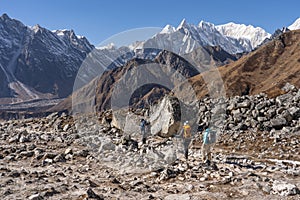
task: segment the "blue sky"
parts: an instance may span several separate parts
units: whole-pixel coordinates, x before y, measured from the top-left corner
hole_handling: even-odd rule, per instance
[[[230,22],[249,24],[262,27],[267,31],[271,33],[277,28],[289,25],[300,17],[300,0],[294,0],[277,1],[251,0],[246,1],[238,0],[222,0],[216,1],[212,0],[208,1],[194,0],[150,0],[146,1],[142,0],[61,0],[0,0],[0,14],[6,13],[11,17],[20,20],[26,25],[32,26],[38,24],[50,30],[61,29],[73,29],[77,34],[86,36],[90,42],[96,45],[115,34],[134,28],[151,27],[163,27],[167,24],[177,26],[184,17],[188,23],[198,24],[202,20],[217,24],[222,24]]]

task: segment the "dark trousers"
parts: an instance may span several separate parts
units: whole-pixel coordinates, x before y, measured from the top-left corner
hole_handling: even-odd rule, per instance
[[[183,138],[183,142],[184,152],[185,158],[188,159],[188,153],[189,147],[191,140],[191,138]]]
[[[146,142],[146,131],[144,127],[141,128],[142,139],[142,143],[145,144]]]

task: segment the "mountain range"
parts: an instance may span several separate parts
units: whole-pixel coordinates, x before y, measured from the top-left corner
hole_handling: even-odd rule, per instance
[[[219,46],[228,53],[233,54],[239,53],[248,52],[252,50],[264,40],[271,35],[265,31],[261,28],[255,28],[251,26],[242,25],[231,23],[223,25],[217,26],[209,22],[201,21],[197,26],[192,24],[187,23],[185,18],[176,28],[170,25],[166,25],[161,32],[157,34],[153,37],[145,41],[136,44],[135,48],[147,48],[151,47],[166,48],[171,51],[180,55],[192,52],[194,50],[202,46]],[[176,41],[176,45],[174,45],[174,41]]]
[[[112,70],[119,67],[128,66],[132,59],[143,59],[155,61],[163,50],[172,52],[170,59],[174,59],[178,55],[182,57],[185,61],[195,64],[189,61],[203,62],[203,55],[210,58],[214,65],[220,66],[233,63],[244,54],[246,54],[260,47],[262,43],[271,41],[283,32],[283,31],[273,36],[261,28],[248,25],[230,23],[222,25],[215,25],[211,23],[202,21],[197,25],[190,24],[183,20],[176,28],[170,25],[166,25],[161,31],[148,40],[136,42],[127,47],[122,47],[118,48],[113,46],[99,48],[95,48],[85,37],[77,36],[73,30],[59,30],[51,31],[38,25],[31,27],[26,26],[18,20],[12,19],[5,13],[0,18],[0,50],[1,54],[0,61],[0,103],[13,103],[41,99],[65,98],[71,94],[73,90],[73,86],[79,69],[88,55],[96,55],[93,63]],[[95,69],[90,69],[85,73],[90,73],[91,77],[87,80],[82,79],[83,83],[87,83],[97,76]],[[298,19],[285,30],[294,30],[300,28],[300,20]]]
[[[94,48],[85,37],[78,37],[73,30],[62,30],[53,32],[38,25],[31,27],[26,26],[17,20],[9,18],[5,13],[0,18],[0,84],[0,95],[2,102],[8,102],[6,103],[43,98],[58,98],[65,97],[71,93],[74,80],[78,70],[83,60],[90,51]]]

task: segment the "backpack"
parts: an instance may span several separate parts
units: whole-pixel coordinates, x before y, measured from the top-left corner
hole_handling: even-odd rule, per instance
[[[183,132],[184,130],[183,134],[184,138],[190,138],[191,136],[191,127],[188,125],[184,125],[183,128]]]
[[[144,128],[146,124],[146,120],[141,120],[140,126],[142,127],[140,128]]]
[[[212,144],[216,142],[216,131],[214,130],[209,129],[211,128],[207,128],[205,131],[203,140],[204,144]]]

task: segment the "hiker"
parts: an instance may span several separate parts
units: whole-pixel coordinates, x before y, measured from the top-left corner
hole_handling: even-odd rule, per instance
[[[212,145],[216,142],[216,130],[215,132],[214,128],[208,128],[204,131],[203,136],[202,154],[202,161],[209,164],[211,160],[211,149]]]
[[[146,132],[146,126],[149,125],[149,121],[148,123],[145,119],[142,118],[140,124],[141,133],[142,137],[142,143],[145,144],[146,144],[146,135],[147,137]]]
[[[184,154],[186,159],[188,159],[188,151],[189,145],[191,141],[191,128],[188,121],[185,121],[180,134],[182,136],[183,140]]]

